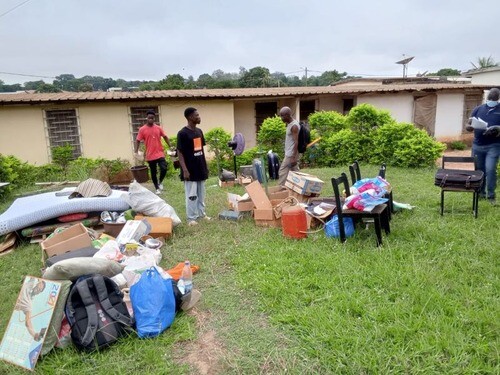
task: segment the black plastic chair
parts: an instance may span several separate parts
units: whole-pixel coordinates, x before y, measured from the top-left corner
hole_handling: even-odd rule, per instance
[[[343,210],[342,207],[343,201],[341,197],[341,193],[339,186],[343,185],[345,192],[347,198],[350,194],[349,183],[346,173],[342,173],[340,177],[331,179],[336,203],[336,211],[338,218],[340,237],[341,243],[346,241],[344,222],[344,217],[351,217],[355,222],[365,218],[369,218],[373,219],[377,240],[377,246],[382,245],[382,228],[387,235],[390,233],[389,210],[388,206],[385,204],[378,205],[370,212],[361,211],[354,209],[349,209]]]
[[[444,192],[466,192],[473,193],[473,197],[472,208],[475,219],[478,215],[478,203],[481,186],[473,188],[468,188],[464,185],[463,187],[451,187],[441,186],[441,216],[443,216],[444,210]],[[445,170],[455,171],[459,171],[461,170],[446,168],[445,166],[446,164],[461,163],[469,163],[475,168],[469,171],[475,170],[476,172],[477,168],[476,157],[445,156],[443,156],[442,160],[442,164],[441,168]],[[484,183],[484,175],[481,182]]]
[[[350,177],[353,185],[358,181],[362,179],[358,161],[354,161],[349,167]],[[392,213],[394,213],[393,195],[392,191],[385,194],[384,197],[388,199],[389,211],[389,219],[392,219]],[[382,163],[379,170],[379,176],[385,179],[386,168],[386,164]]]

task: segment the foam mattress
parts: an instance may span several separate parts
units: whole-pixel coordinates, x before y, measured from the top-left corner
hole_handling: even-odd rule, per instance
[[[69,193],[75,190],[73,188],[65,188],[58,192],[50,192],[16,199],[8,209],[0,215],[0,235],[19,230],[38,223],[64,215],[69,214],[82,212],[109,211],[123,211],[130,208],[128,204],[122,197],[126,192],[116,190],[112,190],[112,194],[107,197],[79,198],[68,199]]]

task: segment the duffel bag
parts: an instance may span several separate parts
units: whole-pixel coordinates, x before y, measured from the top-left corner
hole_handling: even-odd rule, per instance
[[[435,185],[444,188],[450,187],[451,188],[461,188],[473,190],[479,188],[481,185],[483,180],[484,174],[482,171],[476,170],[472,171],[462,170],[442,169],[438,169],[435,176]]]

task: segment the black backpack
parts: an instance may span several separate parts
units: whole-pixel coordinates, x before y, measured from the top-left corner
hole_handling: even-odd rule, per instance
[[[123,300],[123,295],[115,282],[107,277],[98,274],[80,277],[71,288],[66,304],[66,314],[68,321],[72,328],[71,335],[73,341],[78,348],[88,351],[92,351],[109,346],[127,331],[127,327],[133,327],[134,321],[131,317]]]
[[[300,124],[300,128],[298,136],[298,152],[302,154],[306,151],[307,147],[307,145],[311,142],[310,131],[306,123],[302,122]]]

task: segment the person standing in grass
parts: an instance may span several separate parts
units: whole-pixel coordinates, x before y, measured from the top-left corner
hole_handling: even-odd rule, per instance
[[[134,153],[138,158],[138,152],[141,140],[144,142],[146,151],[145,154],[145,158],[149,165],[151,173],[151,178],[155,187],[157,195],[163,191],[163,184],[162,184],[167,172],[167,165],[161,139],[163,138],[169,147],[171,147],[169,139],[162,128],[155,123],[155,113],[152,109],[147,112],[147,123],[142,126],[139,130],[136,140]],[[157,166],[159,166],[160,171],[159,180],[157,174]]]
[[[285,148],[285,156],[278,173],[279,175],[279,185],[284,187],[287,179],[288,171],[298,171],[299,169],[298,163],[299,159],[298,144],[298,138],[300,127],[301,126],[297,120],[292,117],[292,110],[288,107],[283,107],[280,111],[280,116],[286,125]]]
[[[489,200],[491,204],[496,205],[496,196],[495,192],[497,180],[497,167],[500,154],[500,105],[499,101],[500,97],[500,90],[497,88],[492,88],[488,94],[486,103],[477,107],[472,111],[471,116],[487,122],[487,129],[476,129],[471,126],[471,119],[469,119],[469,124],[465,129],[469,131],[474,131],[474,137],[472,149],[472,155],[476,157],[477,165],[478,169],[484,172],[485,176],[485,183],[481,186],[480,196]]]
[[[208,177],[208,170],[204,152],[205,140],[202,130],[197,127],[201,122],[201,118],[198,112],[195,108],[189,107],[184,110],[184,115],[187,120],[187,125],[180,130],[177,135],[177,148],[180,166],[181,166],[180,179],[184,181],[186,210],[188,225],[192,226],[198,224],[197,219],[211,220],[206,214],[205,203],[205,181]]]

